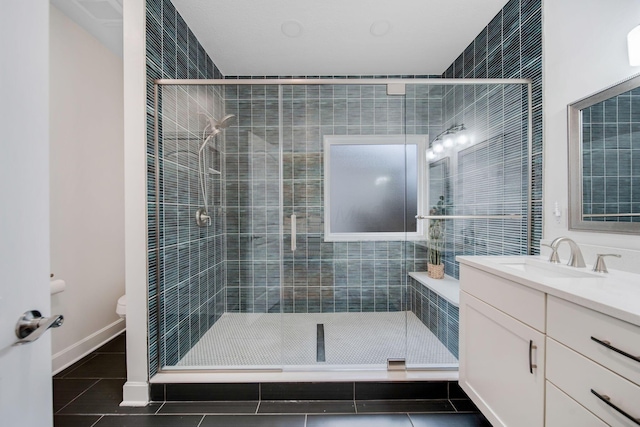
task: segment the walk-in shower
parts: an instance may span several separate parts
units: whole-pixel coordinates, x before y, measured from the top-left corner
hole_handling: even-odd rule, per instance
[[[443,370],[457,368],[458,344],[458,315],[456,303],[445,288],[454,284],[458,274],[455,255],[527,254],[530,246],[530,193],[531,85],[527,80],[402,79],[248,80],[160,80],[156,82],[155,142],[149,151],[149,297],[151,374],[184,370],[245,371],[385,370],[390,369]],[[439,226],[441,257],[448,279],[420,281],[408,274],[427,269],[430,224]],[[205,209],[199,224],[192,215],[199,209]],[[394,83],[393,92],[387,93],[387,83]],[[175,152],[193,153],[187,156],[169,155]]]

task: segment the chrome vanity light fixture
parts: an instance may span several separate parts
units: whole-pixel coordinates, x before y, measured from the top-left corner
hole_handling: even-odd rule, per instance
[[[456,146],[465,145],[469,140],[464,124],[454,125],[437,135],[432,144],[430,149],[426,150],[426,157],[427,161],[431,161],[437,159],[439,155],[445,151],[445,149],[450,149]]]

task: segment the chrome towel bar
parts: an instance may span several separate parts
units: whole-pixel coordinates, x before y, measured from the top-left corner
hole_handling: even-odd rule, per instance
[[[522,219],[524,215],[518,214],[507,214],[505,215],[416,215],[415,218],[418,219]]]

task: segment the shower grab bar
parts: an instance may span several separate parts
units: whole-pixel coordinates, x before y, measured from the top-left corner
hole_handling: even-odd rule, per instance
[[[297,247],[297,226],[296,221],[297,223],[297,218],[296,214],[292,214],[290,218],[291,218],[291,250],[292,252],[296,251]]]
[[[506,214],[504,215],[416,215],[415,218],[418,219],[522,219],[524,215],[518,214]]]

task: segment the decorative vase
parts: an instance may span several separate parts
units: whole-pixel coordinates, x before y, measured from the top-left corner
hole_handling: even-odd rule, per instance
[[[442,264],[432,264],[428,263],[428,267],[427,272],[429,277],[435,279],[442,279],[444,276],[444,265]]]

